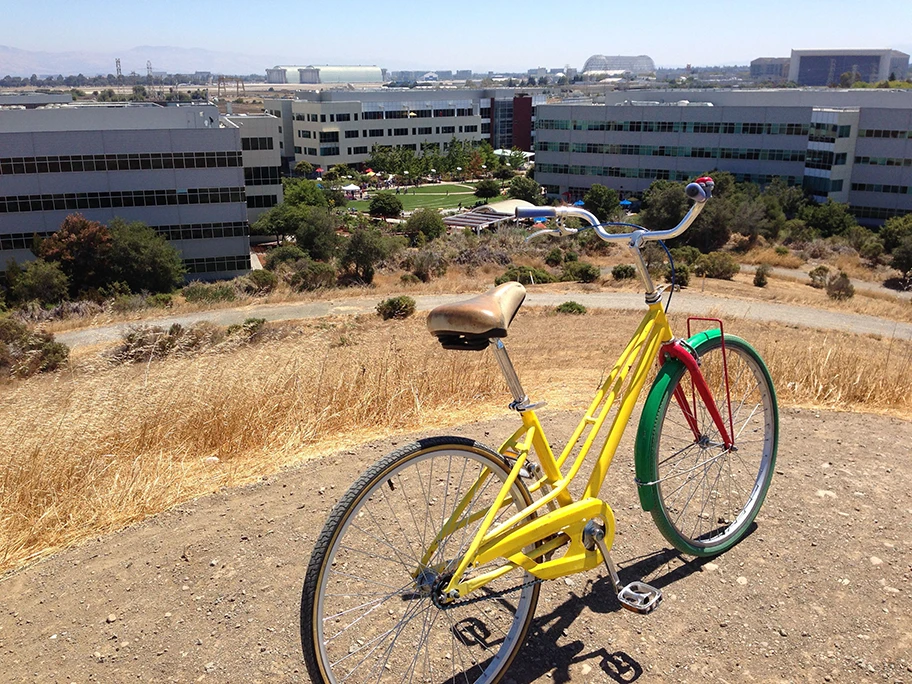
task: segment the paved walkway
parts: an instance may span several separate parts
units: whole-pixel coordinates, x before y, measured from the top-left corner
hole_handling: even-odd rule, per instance
[[[672,302],[672,311],[703,315],[713,310],[723,317],[736,317],[862,334],[874,334],[912,341],[912,325],[860,314],[833,312],[805,306],[720,298],[689,292],[677,292]],[[240,323],[253,316],[273,321],[293,320],[334,315],[347,315],[373,312],[384,296],[373,297],[329,299],[315,302],[247,306],[145,320],[143,324],[167,327],[174,323],[188,325],[200,321],[208,321],[221,325]],[[567,293],[529,292],[525,306],[555,306],[571,299],[589,308],[616,309],[639,309],[643,307],[643,295],[638,293]],[[55,339],[73,348],[117,341],[134,322],[121,323],[58,334]],[[467,298],[467,294],[414,296],[419,311],[429,310],[439,305]]]

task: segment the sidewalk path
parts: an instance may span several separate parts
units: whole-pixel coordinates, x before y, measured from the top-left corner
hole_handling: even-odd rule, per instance
[[[720,298],[688,292],[679,292],[674,295],[671,311],[705,315],[712,310],[722,316],[741,318],[862,334],[874,334],[912,341],[912,324],[892,321],[862,314],[842,313],[795,305]],[[174,323],[189,325],[199,321],[207,321],[220,325],[231,325],[252,317],[264,318],[270,321],[294,320],[327,316],[372,313],[384,296],[347,299],[340,298],[314,302],[247,306],[145,320],[142,324],[166,327]],[[616,309],[639,309],[643,307],[643,295],[638,293],[568,293],[528,292],[525,306],[556,306],[571,299],[589,308]],[[134,322],[121,323],[58,334],[55,339],[73,348],[117,341]],[[468,294],[454,295],[423,295],[414,297],[419,311],[427,311],[439,305],[469,298]]]

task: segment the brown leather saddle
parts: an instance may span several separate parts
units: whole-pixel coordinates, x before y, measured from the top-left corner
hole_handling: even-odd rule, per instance
[[[436,336],[444,348],[459,350],[482,350],[487,347],[492,338],[502,338],[507,336],[507,330],[525,298],[526,292],[522,284],[515,282],[508,282],[494,288],[485,293],[462,302],[438,306],[431,311],[426,321],[429,331]]]

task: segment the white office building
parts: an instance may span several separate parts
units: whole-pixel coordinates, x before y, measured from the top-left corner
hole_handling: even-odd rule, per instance
[[[281,119],[266,113],[260,114],[235,114],[221,115],[221,126],[238,129],[241,136],[242,158],[247,208],[247,219],[251,224],[262,214],[283,202],[283,190],[281,180],[283,143]]]
[[[33,236],[45,237],[57,231],[66,216],[75,212],[105,224],[117,216],[127,221],[142,221],[166,237],[180,252],[191,278],[231,277],[250,269],[246,195],[242,153],[243,127],[220,127],[218,110],[212,105],[167,106],[119,103],[107,104],[51,105],[34,109],[0,109],[0,264],[32,260]]]
[[[550,195],[572,200],[582,197],[595,182],[627,194],[644,192],[655,179],[687,181],[714,169],[731,172],[738,180],[766,185],[775,177],[806,188],[820,201],[830,200],[848,203],[860,223],[878,224],[891,217],[912,212],[912,92],[868,89],[845,90],[695,91],[637,91],[632,100],[630,92],[607,93],[605,104],[559,104],[538,106],[536,137],[536,179]]]

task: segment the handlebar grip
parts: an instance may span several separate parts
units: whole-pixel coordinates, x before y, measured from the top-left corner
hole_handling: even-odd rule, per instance
[[[692,200],[699,203],[705,202],[707,198],[706,192],[704,190],[698,183],[690,183],[685,188],[685,194]]]
[[[517,207],[515,210],[515,216],[517,219],[530,218],[555,217],[557,214],[554,207]]]

